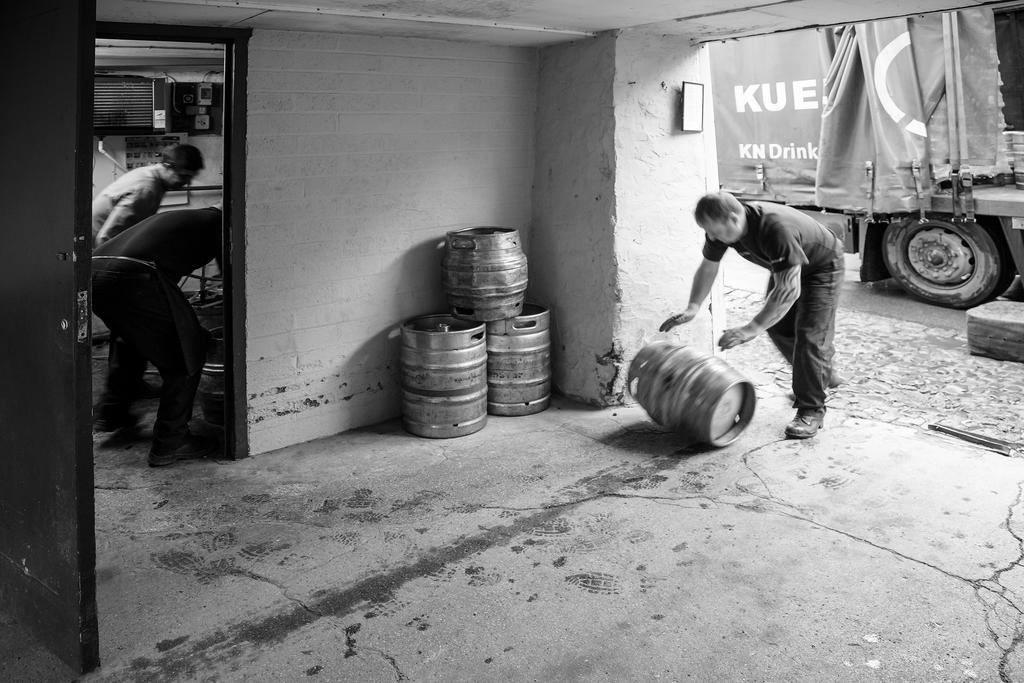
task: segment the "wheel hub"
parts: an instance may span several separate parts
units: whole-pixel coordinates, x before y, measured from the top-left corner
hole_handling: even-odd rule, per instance
[[[920,230],[911,239],[908,244],[909,263],[920,275],[937,284],[948,285],[959,284],[969,279],[973,275],[975,267],[975,257],[973,252],[958,235],[941,227],[936,226]]]

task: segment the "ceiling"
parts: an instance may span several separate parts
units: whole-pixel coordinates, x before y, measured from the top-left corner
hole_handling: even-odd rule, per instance
[[[976,0],[720,0],[96,0],[98,21],[196,25],[241,28],[381,34],[523,46],[540,46],[583,39],[604,31],[618,29],[640,29],[662,34],[687,36],[697,42],[969,7],[1021,4]]]
[[[158,68],[162,71],[170,69],[205,70],[217,70],[223,68],[224,52],[224,45],[195,42],[160,41],[99,38],[95,41],[95,67],[97,72],[134,69]]]

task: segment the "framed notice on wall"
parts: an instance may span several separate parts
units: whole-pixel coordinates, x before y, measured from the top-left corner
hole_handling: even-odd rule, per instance
[[[161,161],[163,151],[169,147],[188,142],[188,136],[184,133],[172,133],[168,134],[131,136],[125,136],[125,166],[128,170],[153,164]]]
[[[683,81],[680,96],[681,130],[685,132],[702,132],[703,128],[704,92],[704,86],[700,83]]]

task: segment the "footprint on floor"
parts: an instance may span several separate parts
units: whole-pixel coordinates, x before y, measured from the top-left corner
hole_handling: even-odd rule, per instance
[[[345,508],[369,508],[373,507],[381,502],[381,498],[373,495],[372,489],[361,488],[356,490],[353,495],[344,501]]]
[[[620,593],[622,588],[620,580],[615,575],[599,572],[583,572],[585,573],[576,574],[565,577],[565,581],[590,593],[607,595]]]
[[[627,488],[638,490],[652,489],[660,486],[663,482],[667,481],[668,477],[658,474],[641,477],[635,477],[624,480],[623,481]]]
[[[270,539],[248,544],[241,548],[239,555],[245,558],[258,560],[280,551],[290,548],[291,544],[280,539]]]
[[[568,521],[563,518],[558,517],[547,521],[540,525],[534,528],[529,532],[533,535],[546,536],[553,536],[567,534],[572,530],[572,526]]]

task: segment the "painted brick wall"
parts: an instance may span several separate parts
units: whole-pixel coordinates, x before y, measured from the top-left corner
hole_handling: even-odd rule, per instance
[[[629,362],[646,342],[662,338],[709,353],[717,351],[714,343],[720,335],[726,316],[710,314],[723,311],[721,286],[714,287],[701,313],[695,320],[664,335],[657,330],[663,320],[686,309],[693,275],[702,258],[704,235],[692,216],[697,201],[704,193],[718,189],[718,183],[709,90],[705,99],[705,133],[681,132],[679,102],[681,81],[709,83],[707,48],[693,46],[687,37],[654,35],[639,31],[623,31],[617,40],[615,77],[616,215],[615,249],[620,297],[615,333],[616,345],[622,349],[623,361],[614,393],[622,393]]]
[[[701,259],[703,234],[692,218],[693,205],[707,189],[718,187],[710,119],[707,132],[682,134],[678,129],[678,94],[681,80],[708,82],[705,50],[692,46],[689,39],[626,31],[600,35],[597,39],[550,47],[541,51],[533,239],[535,256],[531,261],[531,287],[552,309],[553,349],[553,379],[560,392],[590,403],[607,405],[630,401],[625,384],[629,363],[643,344],[663,336],[657,330],[664,318],[685,308],[692,276]],[[672,340],[710,352],[725,316],[712,317],[708,308],[696,321],[669,334]],[[714,288],[710,303],[721,302],[721,286]]]
[[[413,39],[318,33],[255,31],[250,46],[246,236],[249,436],[253,454],[388,419],[400,413],[398,330],[401,320],[446,310],[440,279],[441,244],[447,231],[478,225],[503,225],[520,229],[528,250],[532,191],[537,74],[536,50]]]
[[[613,85],[615,37],[609,33],[591,40],[545,48],[541,51],[534,217],[531,287],[536,298],[551,307],[553,382],[561,393],[592,403],[603,403],[607,385],[614,380],[616,351],[613,346],[614,309],[617,300],[614,252],[615,204],[614,177],[615,171]]]

